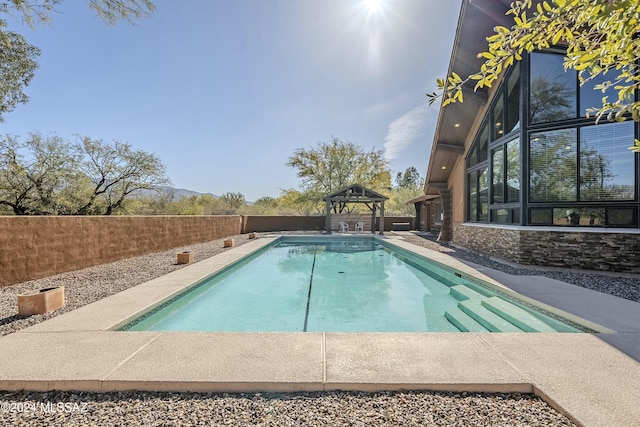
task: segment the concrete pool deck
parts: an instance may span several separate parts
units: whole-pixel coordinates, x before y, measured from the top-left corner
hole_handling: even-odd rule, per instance
[[[535,393],[580,424],[586,426],[633,426],[640,418],[640,304],[537,276],[517,277],[482,267],[464,264],[444,254],[411,245],[415,251],[488,281],[499,282],[524,294],[618,332],[601,334],[571,333],[267,333],[121,332],[111,330],[179,292],[187,285],[207,276],[273,240],[262,238],[0,339],[0,389],[105,391],[122,390],[209,391],[314,391],[344,389],[373,391],[398,389]],[[406,242],[390,236],[397,245],[407,246]]]

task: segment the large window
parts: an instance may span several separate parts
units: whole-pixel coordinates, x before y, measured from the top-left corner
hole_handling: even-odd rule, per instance
[[[467,215],[469,220],[475,222],[487,222],[489,214],[488,191],[488,168],[485,167],[472,172],[468,174],[469,203],[468,206],[469,210]]]
[[[516,138],[492,150],[492,186],[491,203],[493,204],[520,202],[520,146],[519,139]]]
[[[634,132],[633,123],[631,121],[622,123],[616,123],[585,127],[580,130],[580,201],[631,200],[635,199],[635,192],[634,157],[627,148],[634,139]]]
[[[563,53],[541,52],[535,52],[530,55],[529,119],[531,124],[554,122],[581,117],[586,117],[588,110],[602,106],[602,97],[608,97],[609,101],[614,101],[616,96],[615,88],[611,87],[603,93],[600,89],[595,89],[596,85],[615,78],[615,71],[605,75],[600,74],[591,79],[588,74],[584,75],[584,84],[580,86],[577,71],[565,71],[563,63],[564,57]]]
[[[520,219],[520,211],[519,207],[520,197],[520,140],[517,138],[510,141],[498,145],[491,150],[491,179],[492,183],[490,199],[490,222],[503,223],[519,223]]]
[[[529,142],[530,164],[529,182],[530,202],[576,201],[577,195],[577,142],[576,129],[557,130],[532,133]]]
[[[505,163],[504,156],[504,149],[502,146],[492,151],[492,187],[491,204],[499,204],[505,202],[504,192],[505,194],[504,187],[505,182],[504,175],[504,167]]]
[[[531,133],[529,144],[530,155],[529,198],[530,202],[579,201],[583,202],[600,201],[635,200],[635,156],[626,149],[633,140],[634,124],[630,122],[616,123]]]
[[[519,138],[511,141],[506,144],[506,186],[505,190],[506,200],[507,203],[518,203],[520,199],[520,142]]]
[[[523,63],[508,71],[486,111],[484,119],[467,158],[467,221],[531,225],[611,227],[639,227],[640,206],[639,195],[640,156],[627,150],[638,136],[638,124],[632,121],[596,123],[593,116],[587,118],[587,110],[601,105],[603,95],[613,99],[612,89],[604,93],[593,88],[611,76],[597,76],[580,87],[577,72],[564,70],[563,55],[554,51],[532,53]]]
[[[575,72],[565,72],[563,64],[564,56],[560,54],[540,53],[532,53],[530,57],[529,119],[531,124],[538,123],[552,122],[576,117],[577,87],[577,76]]]
[[[506,99],[507,99],[506,118],[506,126],[505,128],[507,134],[519,128],[520,126],[520,67],[515,67],[508,79]]]
[[[477,222],[519,223],[520,219],[519,195],[520,189],[520,139],[518,138],[521,112],[520,79],[519,64],[508,73],[507,81],[498,89],[487,118],[481,126],[467,158],[467,220]]]

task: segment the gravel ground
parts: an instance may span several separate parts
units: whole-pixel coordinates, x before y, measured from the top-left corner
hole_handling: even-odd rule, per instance
[[[401,393],[386,392],[370,394],[354,392],[299,393],[285,394],[215,394],[135,392],[117,393],[52,392],[46,393],[18,392],[0,392],[0,425],[59,426],[92,425],[265,425],[309,425],[390,426],[394,425],[447,426],[573,426],[572,422],[534,395],[421,392]],[[222,239],[115,262],[0,288],[0,336],[9,334],[183,267],[175,263],[175,253],[186,250],[193,251],[196,262],[224,251]],[[512,274],[521,275],[541,275],[640,302],[640,279],[581,272],[543,271],[507,265],[474,253],[435,242],[431,236],[406,236],[409,242]],[[65,307],[53,313],[20,318],[17,314],[16,294],[59,285],[65,285]],[[248,242],[245,236],[235,236],[236,246]]]
[[[44,393],[0,393],[0,405],[10,407],[9,411],[0,411],[0,424],[16,426],[79,426],[93,425],[110,426],[200,426],[219,425],[248,426],[483,426],[576,426],[570,420],[552,409],[542,399],[526,394],[496,394],[421,392],[381,392],[377,393],[337,392],[283,394],[217,394],[133,392],[119,393],[56,392]]]

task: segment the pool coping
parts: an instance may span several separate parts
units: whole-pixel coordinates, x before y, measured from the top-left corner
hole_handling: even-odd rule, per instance
[[[244,392],[255,391],[392,390],[422,390],[535,393],[580,425],[592,426],[633,425],[640,417],[640,392],[636,386],[640,375],[640,363],[606,343],[598,334],[575,333],[345,333],[121,332],[112,330],[180,292],[186,284],[198,281],[279,238],[264,237],[31,327],[0,338],[0,389],[104,391],[129,390]],[[406,243],[400,236],[388,236],[393,242],[502,287],[501,283],[447,255]]]

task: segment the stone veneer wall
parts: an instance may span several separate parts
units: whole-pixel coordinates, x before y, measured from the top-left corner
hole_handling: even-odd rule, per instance
[[[575,228],[560,228],[556,229],[529,227],[504,227],[457,224],[454,231],[454,244],[484,254],[523,264],[590,269],[595,270],[640,273],[640,232],[625,232],[621,230],[587,230]]]
[[[17,216],[0,216],[0,286],[12,284],[127,258],[240,234],[241,216]]]

